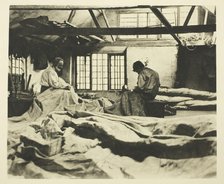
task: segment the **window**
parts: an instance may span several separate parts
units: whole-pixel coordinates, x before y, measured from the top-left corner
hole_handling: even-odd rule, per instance
[[[154,27],[159,25],[160,23],[158,19],[153,13],[149,12],[139,12],[135,13],[121,13],[120,16],[120,27],[150,27],[148,26]],[[158,36],[154,35],[123,35],[119,37],[123,39],[138,38],[155,38]]]
[[[26,67],[26,59],[22,57],[15,57],[14,55],[10,55],[9,58],[9,63],[8,68],[9,66],[8,75],[8,90],[11,91],[21,91],[25,90],[25,79],[27,74]]]
[[[126,71],[126,66],[125,55],[123,54],[111,54],[99,53],[97,54],[93,54],[89,56],[77,56],[76,63],[76,83],[75,85],[77,89],[82,89],[98,91],[113,90],[120,90],[125,83]]]
[[[92,57],[92,90],[108,90],[108,59],[107,54],[93,54]]]
[[[112,54],[114,55],[110,55],[110,89],[112,90],[121,89],[122,87],[125,83],[125,64],[124,55],[116,55]]]
[[[90,56],[77,56],[77,66],[76,64],[77,68],[77,89],[90,89]]]
[[[160,21],[154,14],[154,13],[148,10],[144,10],[144,12],[139,12],[132,10],[134,11],[128,12],[130,13],[121,12],[119,18],[119,26],[122,27],[164,27],[164,26]],[[159,9],[171,25],[172,26],[184,25],[183,24],[191,8],[191,6],[184,6],[182,7],[169,7],[161,8]],[[164,34],[162,35],[120,35],[119,38],[122,39],[143,39],[148,38],[156,40],[161,38],[165,39],[169,39],[173,37],[172,36],[168,34]],[[190,20],[189,25],[197,25],[198,23],[198,8],[196,7],[192,16]]]
[[[10,55],[12,56],[9,56],[9,73],[16,75],[23,75],[21,74],[25,73],[25,58],[20,57],[18,58],[14,57],[14,55]]]

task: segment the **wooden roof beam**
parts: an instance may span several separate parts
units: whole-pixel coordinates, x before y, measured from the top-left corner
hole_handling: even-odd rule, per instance
[[[10,5],[10,10],[88,10],[90,9],[95,10],[108,9],[106,10],[112,9],[110,10],[123,9],[131,9],[146,8],[150,8],[150,6],[149,5],[145,5],[129,6],[89,6],[71,5]],[[174,7],[187,6],[185,5],[173,5],[169,6],[153,6],[156,7]]]
[[[105,40],[95,35],[88,35],[88,37],[90,37],[92,39],[102,42],[106,41]]]
[[[76,13],[76,10],[71,10],[71,12],[67,20],[67,22],[71,23]]]
[[[79,37],[89,42],[91,41],[91,39],[85,36],[80,35],[76,35]],[[70,26],[74,28],[78,28],[76,26],[67,21],[63,22]]]
[[[179,45],[183,45],[182,44],[181,40],[177,37],[177,35],[171,31],[172,29],[172,27],[168,21],[164,16],[156,7],[152,7],[150,6],[151,11],[155,14],[158,19],[164,24],[172,36],[177,42]]]
[[[215,32],[216,30],[216,24],[210,24],[208,25],[199,25],[179,26],[174,26],[169,29],[169,30],[165,27],[155,27],[123,28],[76,28],[72,27],[64,28],[55,28],[33,29],[29,28],[31,29],[18,28],[13,30],[12,28],[9,32],[13,34],[30,35],[36,35],[34,34],[41,35],[93,35],[144,35],[149,34],[147,35],[164,34],[168,34],[173,33],[171,34],[180,33],[194,33],[211,32]]]
[[[96,27],[99,28],[100,28],[99,22],[98,21],[92,9],[90,9],[88,10],[94,22]]]
[[[195,7],[196,6],[192,6],[191,9],[190,9],[188,14],[183,25],[183,26],[187,26],[194,11]]]
[[[108,28],[110,28],[109,22],[104,11],[104,10],[99,11],[101,12],[107,27]],[[112,34],[111,37],[111,38],[114,43],[115,40],[113,36]]]

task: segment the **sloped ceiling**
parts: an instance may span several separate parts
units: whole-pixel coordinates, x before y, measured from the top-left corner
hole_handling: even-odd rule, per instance
[[[55,9],[55,8],[51,10],[36,9],[32,10],[26,9],[11,9],[10,12],[10,29],[23,28],[20,22],[26,19],[33,18],[37,18],[41,16],[49,17],[48,18],[48,20],[52,22],[65,23],[63,22],[68,21],[69,16],[72,10],[70,9]],[[80,28],[96,27],[90,14],[87,7],[87,9],[75,10],[75,15],[73,19],[71,20],[70,25]],[[215,24],[216,20],[215,19],[215,7],[207,6],[205,7],[209,12],[208,17],[210,17],[208,22],[211,23]],[[42,38],[45,39],[50,40],[51,38],[51,41],[56,40],[58,36],[50,36],[49,34],[47,38],[42,36]],[[103,38],[105,40],[103,41],[108,41],[108,37],[107,37],[100,35],[96,35],[101,39],[98,39],[98,41]],[[100,18],[100,14],[98,10],[93,10],[95,16]],[[76,37],[79,39],[85,40],[83,41],[89,40],[88,36],[84,36],[85,38],[86,39]],[[124,11],[128,11],[128,7],[122,10]],[[90,38],[91,41],[94,38]],[[107,26],[104,25],[102,28]],[[110,11],[114,11],[113,9]]]
[[[41,43],[43,45],[48,46],[48,48],[54,48],[58,50],[62,50],[60,48],[74,47],[79,46],[87,46],[98,42],[104,40],[99,40],[101,39],[89,36],[73,35],[75,36],[55,35],[25,35],[27,36],[10,34],[10,52],[16,54],[20,55],[25,53],[18,53],[24,50],[31,53],[30,48],[36,45],[37,49]],[[44,18],[48,22],[52,22],[59,23],[58,26],[63,25],[65,21],[68,21],[69,16],[72,10],[10,10],[10,16],[9,18],[10,22],[9,26],[10,30],[23,29],[28,29],[30,28],[23,24],[24,20],[33,19],[32,21],[35,23],[35,19],[39,19],[40,17]],[[79,27],[87,27],[94,24],[90,23],[93,21],[91,16],[88,10],[77,10],[74,17],[70,23],[72,25]],[[94,11],[94,15],[98,16],[98,12]],[[22,40],[25,44],[20,44]],[[46,53],[48,51],[45,49]]]
[[[40,16],[47,16],[49,19],[49,21],[55,21],[61,23],[68,20],[71,10],[10,10],[10,28],[14,28],[19,26],[19,22],[25,19],[30,18],[36,18]],[[78,27],[89,27],[87,26],[91,25],[92,19],[88,10],[76,10],[76,11],[75,15],[71,23],[72,24]],[[99,13],[98,11],[94,11],[94,12],[97,17]]]

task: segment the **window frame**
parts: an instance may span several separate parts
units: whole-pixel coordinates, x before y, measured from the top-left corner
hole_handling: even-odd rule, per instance
[[[122,53],[112,53],[114,54],[108,53],[108,70],[109,74],[108,79],[108,89],[111,91],[122,90],[120,89],[112,89],[111,82],[111,56],[124,56],[124,85],[127,85],[127,69],[126,50]]]
[[[107,89],[105,90],[103,90],[103,81],[102,82],[102,90],[96,89],[97,90],[93,90],[93,84],[91,84],[91,90],[94,91],[105,91],[109,90],[108,81],[109,81],[109,77],[108,64],[108,53],[92,53],[91,56],[91,72],[90,70],[91,74],[92,75],[93,75],[93,71],[92,67],[93,67],[92,63],[93,59],[92,60],[93,54],[101,55],[105,54],[107,57],[106,63],[107,67]],[[103,80],[103,78],[101,79]]]
[[[168,34],[164,36],[165,35],[159,34],[155,34],[155,38],[149,37],[152,35],[140,35],[141,36],[146,36],[143,38],[139,38],[139,35],[135,35],[134,36],[136,37],[130,38],[126,38],[119,35],[117,35],[116,39],[119,40],[124,41],[128,40],[129,41],[134,41],[153,40],[153,41],[160,40],[172,40],[172,36]],[[159,8],[159,9],[163,14],[163,11],[169,9],[173,9],[173,13],[175,14],[174,19],[174,24],[176,24],[172,26],[179,26],[183,24],[182,23],[183,16],[185,21],[188,11],[190,10],[191,6],[189,6],[189,10],[185,10],[182,9],[182,7],[167,7]],[[144,13],[148,14],[147,15],[147,26],[150,26],[150,14],[151,14],[155,15],[153,13],[146,9],[142,10],[137,10],[129,10],[128,12],[120,10],[119,12],[118,10],[117,22],[117,26],[120,27],[121,27],[121,14],[136,14],[137,16],[137,27],[139,27],[139,22],[138,18],[139,14]],[[196,22],[197,22],[196,25],[199,21],[199,7],[196,7],[192,16],[191,21]],[[158,18],[158,27],[164,27],[164,26]],[[193,16],[197,16],[195,17],[192,21]],[[164,15],[166,18],[166,13]],[[168,20],[169,22],[171,21],[169,20]],[[170,24],[172,25],[172,23]],[[181,33],[180,35],[182,35]]]
[[[28,73],[27,68],[27,58],[20,56],[22,57],[18,57],[13,54],[10,54],[8,57],[8,77],[11,77],[7,79],[11,81],[8,81],[8,83],[8,87],[12,88],[10,90],[11,91],[23,91],[27,85],[27,78]],[[22,84],[21,81],[24,81],[24,89],[19,87],[23,87],[20,85],[19,86],[16,84]],[[12,87],[14,86],[14,90]],[[9,86],[9,85],[13,85],[11,86]],[[9,90],[9,88],[7,89]]]
[[[92,56],[89,54],[85,54],[87,55],[81,54],[83,55],[76,55],[75,58],[75,83],[74,85],[76,90],[92,90],[92,79],[91,81],[92,75]],[[88,89],[78,89],[78,66],[77,68],[78,64],[78,57],[84,57],[86,62],[86,57],[89,57],[90,59],[90,64],[89,68],[90,67],[89,69],[90,73],[89,78],[90,84],[90,88]],[[86,84],[85,85],[86,87]]]
[[[108,91],[118,91],[122,89],[112,89],[111,86],[111,56],[124,56],[124,84],[128,85],[127,84],[127,52],[125,48],[125,51],[121,53],[96,53],[77,55],[73,56],[75,57],[74,59],[75,63],[74,67],[75,69],[73,73],[75,72],[75,79],[73,84],[76,90],[79,91],[93,91],[97,92]],[[92,83],[92,70],[93,72],[92,65],[92,55],[94,54],[106,54],[107,56],[107,90],[101,89],[103,90],[93,90]],[[77,79],[78,73],[78,62],[77,57],[79,57],[82,56],[86,58],[86,56],[89,56],[90,58],[90,88],[88,89],[78,89],[78,77]]]

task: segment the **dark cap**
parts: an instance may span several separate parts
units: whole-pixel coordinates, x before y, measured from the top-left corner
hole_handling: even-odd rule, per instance
[[[139,61],[134,62],[133,64],[133,68],[134,70],[139,69],[141,69],[145,67],[143,63],[142,62],[138,60]]]

